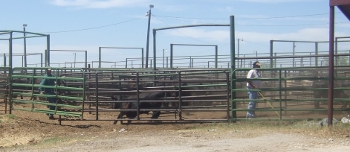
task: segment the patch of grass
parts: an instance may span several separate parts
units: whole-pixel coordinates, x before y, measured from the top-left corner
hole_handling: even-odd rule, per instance
[[[66,136],[67,137],[61,136],[55,136],[53,137],[49,137],[45,138],[39,142],[34,146],[37,148],[44,148],[51,147],[57,145],[68,144],[89,139],[91,138],[88,136],[80,137]]]
[[[71,138],[67,137],[59,137],[55,136],[57,137],[47,137],[31,146],[27,145],[23,146],[29,148],[30,147],[35,149],[46,148],[51,147],[57,145],[61,145],[59,144],[70,142],[68,141],[72,140]]]
[[[16,119],[17,117],[17,116],[13,114],[12,114],[5,115],[9,118],[12,119]]]
[[[23,149],[35,151],[41,151],[41,149],[50,148],[54,146],[59,146],[73,144],[77,142],[87,140],[91,138],[90,136],[79,137],[73,136],[53,136],[51,137],[47,137],[43,139],[39,140],[34,141],[36,142],[20,145],[15,145],[11,147],[9,147],[4,151],[11,151],[14,149],[16,149],[23,150]],[[1,147],[0,150],[1,152]]]
[[[0,123],[2,123],[13,122],[11,120],[17,119],[17,116],[12,114],[2,114],[4,115],[0,115]]]
[[[52,138],[47,138],[40,142],[42,143],[39,144],[48,145],[53,145],[66,141],[70,140],[68,138],[60,137],[50,137]]]
[[[49,137],[37,142],[36,142],[32,144],[25,144],[17,145],[17,144],[11,147],[8,147],[4,150],[7,151],[12,151],[14,149],[22,150],[24,149],[39,150],[43,148],[48,148],[53,146],[62,144],[62,142],[66,142],[70,140],[68,138],[60,137]]]

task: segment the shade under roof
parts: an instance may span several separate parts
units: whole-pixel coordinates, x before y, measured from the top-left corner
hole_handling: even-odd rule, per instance
[[[340,10],[348,19],[350,22],[350,0],[330,0],[330,6],[337,6]]]

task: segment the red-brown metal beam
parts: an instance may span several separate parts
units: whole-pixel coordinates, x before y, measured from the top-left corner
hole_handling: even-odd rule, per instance
[[[330,0],[330,6],[334,6],[345,5],[350,5],[350,1],[348,0]]]
[[[332,125],[333,115],[333,107],[334,79],[334,24],[335,20],[334,18],[335,6],[337,6],[344,15],[350,20],[350,0],[331,0],[329,1],[330,9],[330,16],[329,35],[329,81],[328,100],[328,126]]]
[[[332,125],[333,115],[333,97],[334,79],[334,6],[330,6],[330,16],[329,35],[329,78],[328,97],[328,126],[330,126]]]

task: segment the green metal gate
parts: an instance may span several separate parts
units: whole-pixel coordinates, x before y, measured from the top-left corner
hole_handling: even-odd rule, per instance
[[[10,98],[10,110],[19,110],[57,115],[73,117],[83,117],[83,109],[85,93],[85,75],[84,71],[80,69],[58,68],[52,68],[52,74],[56,75],[53,77],[45,77],[47,79],[55,79],[55,86],[40,85],[41,80],[44,76],[47,68],[15,68],[11,71],[10,86],[10,94],[12,95]],[[78,71],[82,74],[80,78],[72,77],[64,77],[59,75],[63,73],[68,70],[72,71]],[[52,95],[40,94],[38,90],[39,87],[46,88],[53,88],[56,93]],[[64,85],[67,81],[72,82],[78,82],[83,85],[74,86],[70,86]],[[45,100],[48,98],[56,98],[56,103],[50,103]],[[72,105],[73,101],[78,101],[83,103],[80,105]],[[56,110],[49,110],[48,106],[54,106]],[[74,94],[67,94],[67,92],[73,92],[74,90]]]

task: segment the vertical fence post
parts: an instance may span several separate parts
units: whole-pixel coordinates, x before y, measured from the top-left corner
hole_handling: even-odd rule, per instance
[[[304,57],[301,57],[301,67],[304,67],[303,61]]]
[[[179,88],[178,86],[179,91],[178,89],[179,93],[178,91],[179,95],[178,97],[179,99],[179,108],[178,106],[179,110],[179,120],[182,120],[182,98],[181,91],[182,93],[181,85],[182,81],[181,83],[181,71],[179,71],[178,74],[178,84]]]
[[[273,40],[270,40],[270,57],[274,56],[273,55]],[[273,66],[273,60],[274,59],[270,58],[270,68],[274,67]]]
[[[91,72],[90,69],[90,64],[88,64],[88,67],[87,72],[89,72],[88,75],[88,79],[92,78],[91,77],[90,72]]]
[[[5,68],[7,63],[6,58],[6,54],[4,53],[3,57],[4,55],[4,66]],[[5,75],[7,72],[7,70],[4,70]]]
[[[318,42],[315,42],[315,55],[318,55]],[[318,57],[315,57],[315,67],[319,66],[318,65]],[[322,65],[321,64],[321,66],[322,66]]]
[[[293,57],[293,67],[297,66],[295,64],[295,56],[294,58],[295,54],[295,48],[296,46],[294,41],[293,43],[293,49],[292,53]]]
[[[333,121],[333,108],[334,82],[334,16],[335,8],[336,7],[332,6],[330,8],[330,14],[329,39],[329,50],[328,71],[329,78],[328,83],[328,126],[331,126]]]
[[[144,50],[145,49],[141,48],[142,54],[142,63],[141,68],[145,68],[144,65]]]
[[[335,59],[335,66],[338,66],[338,60],[339,56],[337,56],[338,52],[338,37],[336,37],[335,40],[334,46],[335,44],[334,48],[335,50],[334,51],[336,56]]]
[[[99,59],[98,63],[99,61],[99,66],[97,67],[101,68],[101,47],[99,47]]]
[[[312,66],[311,62],[312,64],[312,57],[310,57],[310,65],[309,63],[310,68]],[[310,56],[312,55],[310,52]]]
[[[12,64],[12,40],[13,34],[11,31],[10,35],[9,44],[9,75],[8,73],[9,79],[9,84],[10,84],[8,89],[10,90],[8,91],[10,96],[9,98],[10,106],[10,112],[8,113],[12,114],[13,103],[12,102],[12,76],[13,72],[12,69],[13,71]]]
[[[215,67],[217,70],[218,66],[218,47],[219,46],[215,45]]]
[[[47,58],[45,63],[47,68],[49,65],[50,67],[50,61],[51,63],[50,58],[50,35],[47,35],[47,50],[46,48],[47,54]]]
[[[172,70],[173,66],[173,44],[170,44],[170,67]]]
[[[285,103],[284,101],[285,104],[285,107],[283,108],[287,108],[287,99],[286,101],[287,97],[287,92],[285,89],[284,94]],[[287,78],[287,72],[288,71],[284,70],[284,78]],[[284,81],[284,85],[285,83],[284,87],[287,88],[287,81]],[[285,115],[286,113],[288,111],[285,111]]]
[[[279,72],[279,118],[281,121],[282,117],[282,98],[281,100],[282,96],[282,90],[281,92],[282,88],[282,71],[280,67]]]
[[[95,97],[96,105],[96,120],[98,120],[98,114],[99,116],[98,111],[98,99],[99,101],[98,95],[99,91],[98,93],[98,87],[99,89],[98,84],[98,73],[96,70],[95,81],[95,89],[96,99]],[[91,108],[91,104],[90,103],[89,108]]]
[[[140,103],[138,102],[140,102],[139,93],[140,92],[139,89],[139,72],[137,72],[136,75],[136,84],[137,98],[136,96],[137,100],[137,120],[140,120],[139,113],[140,115],[140,106],[139,108]]]
[[[274,53],[275,58],[274,62],[275,60],[274,67],[275,68],[277,68],[277,53]]]
[[[243,64],[244,62],[243,67],[244,69],[246,65],[246,60],[244,59]],[[245,54],[243,55],[244,57],[245,58]]]
[[[230,119],[230,111],[229,113],[230,109],[230,72],[225,71],[224,73],[226,77],[226,81],[227,89],[226,87],[227,91],[227,111],[226,109],[227,113],[227,120],[229,123]]]
[[[166,57],[166,68],[168,68],[168,57]]]
[[[235,32],[234,19],[234,15],[230,16],[230,52],[231,66],[231,101],[232,121],[235,122],[237,117],[237,112],[234,110],[232,109],[236,109],[236,103],[232,101],[236,98],[236,93],[233,91],[232,90],[235,89],[236,89],[235,78],[236,80],[236,76],[235,69],[236,71],[235,63],[236,65],[235,58]]]
[[[192,58],[191,64],[191,68],[193,68],[193,64],[194,60],[193,62],[194,58]]]

